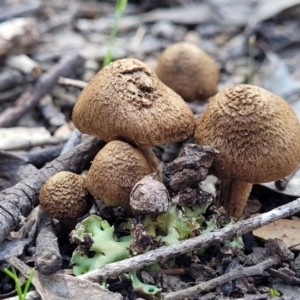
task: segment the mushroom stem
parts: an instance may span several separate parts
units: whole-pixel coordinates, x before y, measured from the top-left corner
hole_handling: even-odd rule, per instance
[[[230,217],[240,218],[243,212],[245,207],[252,188],[252,184],[250,183],[239,181],[223,180],[221,183],[221,189],[220,196],[218,202],[218,206],[223,206]]]
[[[159,164],[159,160],[158,159],[155,155],[151,147],[146,147],[148,148],[140,149],[139,149],[142,153],[144,157],[145,157],[152,171],[152,172],[156,173],[160,180],[162,181],[162,170]]]

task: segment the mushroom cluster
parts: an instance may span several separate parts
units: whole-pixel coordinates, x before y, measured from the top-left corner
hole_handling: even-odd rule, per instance
[[[270,92],[259,87],[243,84],[231,86],[220,92],[212,99],[207,108],[197,122],[195,132],[195,142],[200,145],[210,145],[219,151],[215,158],[212,169],[213,174],[222,180],[221,186],[220,205],[225,207],[229,215],[239,218],[242,214],[253,184],[277,180],[292,173],[300,162],[300,126],[296,115],[291,107],[286,101]]]
[[[219,79],[219,71],[214,60],[206,53],[194,44],[184,42],[180,42],[172,45],[165,49],[165,51],[160,56],[156,70],[156,72],[160,80],[181,96],[185,101],[189,102],[195,100],[204,100],[216,94],[217,90],[217,86]]]
[[[195,121],[193,113],[181,97],[160,81],[155,73],[147,65],[136,59],[121,59],[110,64],[98,72],[81,93],[74,108],[72,117],[75,125],[81,132],[93,135],[108,143],[96,156],[86,178],[86,186],[92,195],[103,200],[109,205],[118,205],[129,206],[130,192],[133,187],[143,176],[155,172],[161,179],[161,173],[157,159],[152,151],[151,147],[170,142],[184,140],[193,134],[195,126]]]

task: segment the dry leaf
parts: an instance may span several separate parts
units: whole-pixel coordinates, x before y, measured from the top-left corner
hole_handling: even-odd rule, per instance
[[[272,239],[277,238],[281,239],[287,246],[288,247],[295,245],[300,243],[300,234],[299,236],[300,228],[300,220],[296,220],[280,219],[260,228],[257,229],[253,231],[253,235],[264,240]],[[293,250],[300,250],[300,245],[296,246],[298,247],[293,248]]]

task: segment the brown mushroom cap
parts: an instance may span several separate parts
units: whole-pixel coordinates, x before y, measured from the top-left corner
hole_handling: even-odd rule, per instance
[[[125,142],[119,141],[116,140],[108,143],[96,155],[90,168],[86,180],[86,186],[89,192],[94,196],[102,200],[109,206],[116,206],[120,205],[129,207],[130,195],[131,191],[134,185],[145,176],[153,172],[153,167],[150,166],[140,150]]]
[[[261,183],[280,179],[289,174],[296,168],[300,161],[300,126],[294,111],[286,101],[270,92],[259,87],[242,84],[231,86],[220,92],[212,99],[205,111],[197,122],[195,133],[195,143],[202,145],[209,145],[220,151],[216,156],[213,166],[215,175],[222,180],[232,180],[253,183]]]
[[[181,43],[176,43],[168,47],[160,56],[156,70],[156,73],[162,82],[164,83],[180,95],[187,101],[192,101],[198,99],[206,99],[216,94],[217,90],[217,86],[219,79],[219,71],[213,59],[196,45],[185,42],[179,42]]]
[[[86,211],[90,204],[88,200],[88,193],[84,185],[85,179],[81,176],[71,172],[66,171],[62,171],[49,178],[46,182],[41,189],[39,197],[40,203],[42,208],[46,212],[52,217],[58,219],[59,221],[67,219],[75,219],[83,215]]]
[[[195,123],[193,113],[180,96],[162,83],[151,69],[143,63],[136,59],[122,59],[114,62],[102,69],[90,82],[86,88],[82,91],[74,108],[73,113],[73,120],[76,127],[81,131],[95,136],[107,142],[114,140],[122,140],[128,142],[141,148],[182,140],[193,134]]]

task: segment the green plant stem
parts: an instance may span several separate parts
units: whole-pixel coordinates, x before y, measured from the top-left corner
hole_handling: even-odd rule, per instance
[[[10,271],[9,269],[5,268],[3,270],[7,276],[8,276],[12,279],[14,280],[15,284],[15,285],[19,299],[20,300],[25,300],[25,298],[23,296],[20,283],[19,279],[16,275],[16,274]]]
[[[32,280],[34,273],[34,269],[31,269],[31,271],[28,278],[24,288],[23,294],[24,300],[26,299],[26,296],[29,290]]]
[[[127,5],[127,0],[117,0],[113,27],[110,34],[108,49],[103,62],[103,66],[105,66],[109,64],[112,60],[112,50],[116,37],[118,29],[120,19],[123,12]]]
[[[255,40],[255,36],[251,36],[249,39],[248,46],[249,51],[248,64],[248,70],[247,79],[246,81],[249,85],[252,82],[254,74],[254,50]]]
[[[14,280],[15,284],[15,285],[19,299],[20,300],[25,300],[26,298],[26,294],[27,294],[34,274],[34,269],[32,269],[30,273],[24,288],[24,291],[22,292],[20,281],[16,274],[8,269],[7,268],[3,268],[4,273],[12,279]]]

